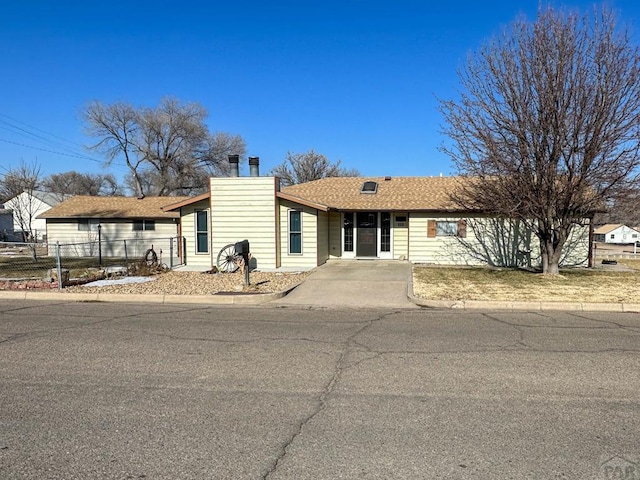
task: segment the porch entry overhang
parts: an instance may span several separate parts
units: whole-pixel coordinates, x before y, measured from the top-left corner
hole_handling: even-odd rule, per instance
[[[393,213],[386,211],[354,211],[354,212],[341,212],[342,222],[342,243],[341,247],[342,258],[374,258],[393,259],[392,231],[393,227],[392,222]]]

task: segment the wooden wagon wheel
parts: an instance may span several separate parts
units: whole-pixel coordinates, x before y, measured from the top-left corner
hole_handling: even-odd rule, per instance
[[[144,259],[145,263],[150,267],[153,267],[158,265],[158,257],[152,246],[152,247],[145,252]]]
[[[217,258],[216,265],[219,271],[225,273],[232,273],[238,270],[242,266],[243,260],[242,256],[236,254],[235,248],[235,244],[228,244],[219,251]]]

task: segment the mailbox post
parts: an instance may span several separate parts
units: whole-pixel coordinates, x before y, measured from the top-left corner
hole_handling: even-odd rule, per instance
[[[249,277],[249,252],[250,246],[248,240],[244,240],[239,242],[235,243],[235,252],[237,255],[241,255],[244,261],[244,286],[250,286]]]

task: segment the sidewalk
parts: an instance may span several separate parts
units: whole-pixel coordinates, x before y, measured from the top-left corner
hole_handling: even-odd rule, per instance
[[[389,308],[408,309],[427,308],[438,309],[532,311],[581,311],[640,312],[640,302],[602,303],[570,302],[516,301],[429,300],[416,297],[413,293],[412,276],[412,263],[399,261],[361,260],[332,260],[314,270],[304,282],[286,291],[264,294],[239,293],[235,294],[193,295],[70,293],[55,291],[17,290],[0,291],[0,299],[90,302],[117,302],[171,304],[179,303],[221,305],[268,305],[278,307],[344,308]]]

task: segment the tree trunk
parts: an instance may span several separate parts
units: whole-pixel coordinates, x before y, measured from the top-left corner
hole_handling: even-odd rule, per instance
[[[137,192],[137,196],[141,198],[145,196],[145,194],[143,190],[142,182],[137,170],[132,168],[132,172],[134,179]]]
[[[559,275],[559,264],[567,235],[561,233],[560,238],[553,240],[554,234],[549,236],[553,238],[548,238],[540,241],[542,266],[543,274],[555,275]]]
[[[559,263],[556,259],[555,262],[553,259],[556,255],[546,253],[542,253],[542,266],[543,274],[555,275],[559,275]]]

